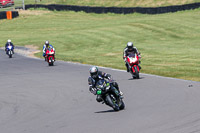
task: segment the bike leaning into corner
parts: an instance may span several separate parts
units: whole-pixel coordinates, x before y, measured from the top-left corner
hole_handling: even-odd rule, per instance
[[[104,79],[100,79],[96,84],[96,95],[101,97],[102,101],[102,102],[111,107],[116,111],[123,110],[125,107],[125,105],[121,97],[120,98],[117,90],[112,84],[113,83],[108,83],[110,82]]]

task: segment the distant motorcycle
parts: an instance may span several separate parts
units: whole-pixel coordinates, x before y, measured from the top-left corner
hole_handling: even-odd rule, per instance
[[[107,105],[111,107],[116,111],[123,110],[125,107],[125,105],[122,99],[117,96],[115,95],[117,94],[112,93],[114,92],[110,90],[114,88],[111,88],[115,86],[113,86],[109,83],[110,82],[104,79],[100,79],[96,84],[96,88],[97,90],[96,94],[99,95],[101,95],[103,100],[103,104],[104,103]]]
[[[137,54],[135,53],[131,53],[133,54],[129,54],[127,57],[127,61],[129,65],[129,70],[133,78],[135,78],[139,79],[139,72],[140,70],[138,64],[139,66],[139,58]]]
[[[13,46],[9,45],[6,47],[6,54],[10,57],[8,58],[12,58],[12,56],[14,53],[13,52],[13,48],[14,50]]]
[[[46,51],[46,58],[45,56],[47,63],[48,61],[49,66],[53,66],[55,61],[54,54],[55,56],[55,50],[54,52],[53,48],[47,48]]]

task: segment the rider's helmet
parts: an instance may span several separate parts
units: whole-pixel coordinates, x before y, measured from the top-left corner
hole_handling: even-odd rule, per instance
[[[6,41],[9,43],[11,43],[11,40],[9,39]]]
[[[49,41],[45,41],[46,48],[47,47],[49,46]]]
[[[98,76],[98,67],[94,66],[92,67],[91,67],[89,71],[92,78],[97,78]]]
[[[132,49],[133,47],[133,43],[132,42],[128,42],[127,45],[128,49]]]

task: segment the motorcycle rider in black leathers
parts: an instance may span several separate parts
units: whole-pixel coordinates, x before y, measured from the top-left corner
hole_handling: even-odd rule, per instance
[[[13,55],[14,53],[14,45],[9,38],[6,44],[5,45],[5,49],[7,55],[8,53],[7,48],[10,44],[13,48]]]
[[[108,81],[112,84],[110,85],[113,85],[116,90],[117,88],[117,92],[119,93],[115,94],[121,98],[123,98],[122,94],[123,96],[123,94],[119,89],[117,82],[113,81],[111,75],[103,72],[102,71],[98,71],[98,68],[96,66],[92,66],[94,67],[91,67],[89,71],[90,71],[90,77],[88,78],[89,90],[89,91],[95,95],[96,95],[96,91],[97,91],[95,87],[98,80],[101,79],[105,79],[110,80]],[[103,101],[102,97],[100,96],[102,95],[97,95],[96,100],[98,101],[96,102],[100,102]]]
[[[141,58],[140,53],[136,47],[134,47],[132,42],[128,42],[126,47],[124,49],[123,56],[124,62],[125,60],[125,65],[127,69],[127,72],[129,72],[129,65],[126,59],[128,59],[126,57],[131,53],[136,53],[137,54],[139,58]],[[140,64],[138,66],[140,70],[141,68]],[[139,64],[140,62],[139,60]]]

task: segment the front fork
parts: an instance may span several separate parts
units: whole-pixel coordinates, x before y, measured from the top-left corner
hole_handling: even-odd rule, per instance
[[[135,73],[135,66],[138,72],[140,71],[138,70],[140,70],[138,65],[134,65],[133,67],[132,65],[132,69],[131,67],[133,73]]]

